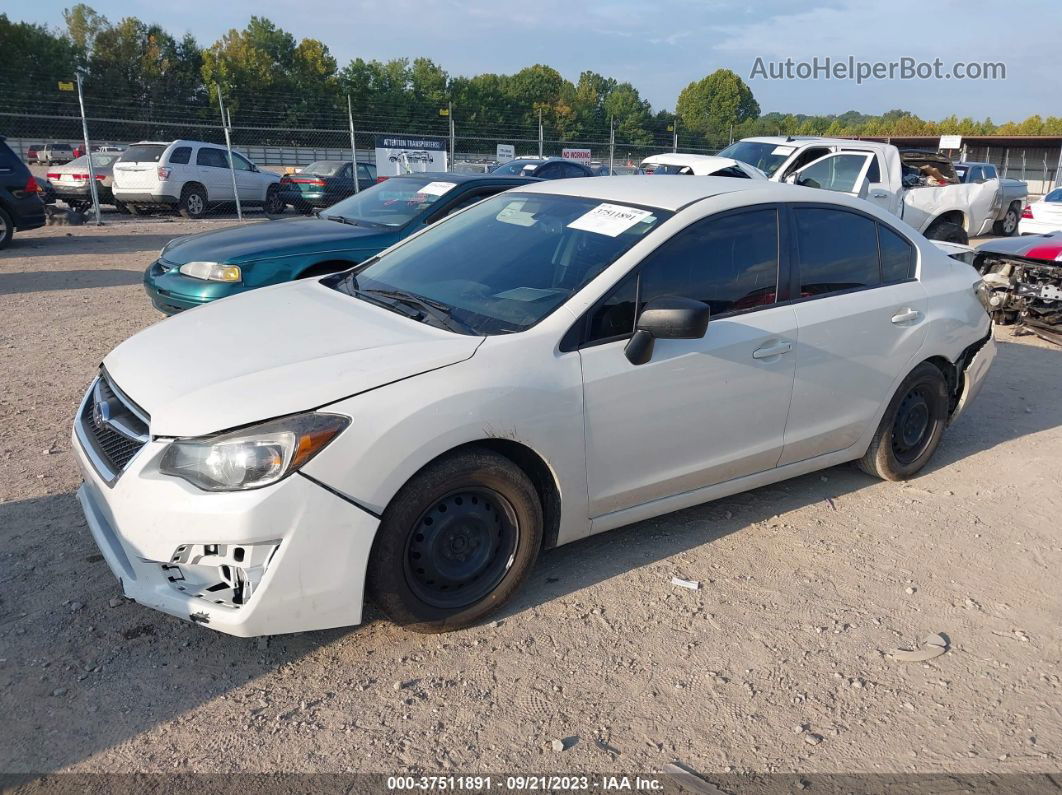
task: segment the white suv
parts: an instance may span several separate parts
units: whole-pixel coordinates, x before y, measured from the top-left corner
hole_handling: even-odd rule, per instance
[[[125,204],[135,214],[145,205],[175,205],[183,217],[196,218],[203,216],[210,204],[234,202],[233,181],[228,162],[228,153],[223,146],[196,141],[179,140],[171,142],[141,142],[131,145],[114,164],[114,197]],[[261,205],[271,214],[282,213],[285,206],[279,195],[279,175],[261,170],[242,155],[232,152],[237,188],[242,205]]]

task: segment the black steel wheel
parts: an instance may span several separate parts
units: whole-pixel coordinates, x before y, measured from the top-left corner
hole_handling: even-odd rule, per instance
[[[869,474],[889,480],[905,480],[922,469],[938,447],[949,417],[950,403],[947,382],[941,370],[926,361],[914,369],[898,388],[883,417],[866,453],[859,462],[860,467]]]
[[[382,517],[369,564],[368,581],[370,595],[394,622],[418,632],[442,632],[469,626],[508,600],[522,583],[537,557],[543,535],[543,514],[538,494],[527,475],[512,460],[487,449],[469,448],[442,458],[421,469],[396,495]]]

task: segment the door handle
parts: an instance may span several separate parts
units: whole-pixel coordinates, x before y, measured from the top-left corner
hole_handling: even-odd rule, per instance
[[[792,344],[787,342],[780,343],[759,348],[753,351],[752,356],[755,359],[765,359],[781,355],[789,352],[792,348]]]
[[[870,194],[876,198],[883,198],[887,197],[887,193],[883,191],[874,191]]]
[[[921,318],[921,314],[919,311],[911,309],[905,309],[892,316],[891,321],[894,324],[900,324],[912,322],[919,320]]]

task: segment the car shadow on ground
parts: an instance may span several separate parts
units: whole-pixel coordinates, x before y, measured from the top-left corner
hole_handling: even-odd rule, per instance
[[[159,250],[180,233],[175,232],[115,234],[95,234],[97,227],[87,226],[72,227],[49,227],[46,232],[28,236],[16,235],[8,248],[0,252],[0,264],[12,264],[24,259],[65,255],[98,255],[102,256],[142,251],[147,253],[144,263],[145,268],[156,256]],[[210,231],[206,227],[201,231]]]
[[[142,272],[117,269],[94,269],[90,270],[56,271],[37,271],[6,273],[0,272],[0,295],[66,290],[114,287],[138,284],[143,280]]]
[[[182,716],[214,698],[235,698],[251,707],[269,692],[255,689],[254,681],[322,650],[329,650],[320,664],[343,664],[351,687],[358,682],[358,661],[382,646],[408,654],[434,641],[394,628],[369,605],[362,627],[305,633],[274,638],[266,649],[254,640],[232,638],[115,598],[119,588],[91,539],[73,494],[66,493],[0,504],[0,526],[5,548],[0,594],[0,633],[5,649],[0,665],[0,692],[8,709],[0,770],[11,773],[53,770],[85,760],[97,753]],[[510,618],[606,580],[654,564],[780,515],[818,504],[831,511],[830,501],[879,483],[850,465],[842,465],[591,537],[545,553],[513,603],[485,621]],[[974,403],[967,414],[946,434],[931,468],[947,467],[1001,445],[1062,425],[1062,405],[1050,390],[1062,354],[1060,350],[1002,342],[1001,355],[983,390],[995,398]],[[659,576],[691,576],[677,567]],[[343,644],[347,655],[337,659],[332,651]],[[248,686],[252,694],[233,695]]]

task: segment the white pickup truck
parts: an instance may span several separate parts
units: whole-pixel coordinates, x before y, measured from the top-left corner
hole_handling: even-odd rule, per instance
[[[766,173],[771,179],[846,193],[863,198],[900,217],[930,239],[966,244],[969,237],[989,233],[1010,208],[1002,207],[1005,199],[1020,207],[1021,200],[1008,195],[998,178],[977,183],[961,183],[950,160],[936,153],[914,150],[901,150],[891,144],[844,139],[780,136],[748,138],[734,143],[718,154],[753,165]]]

